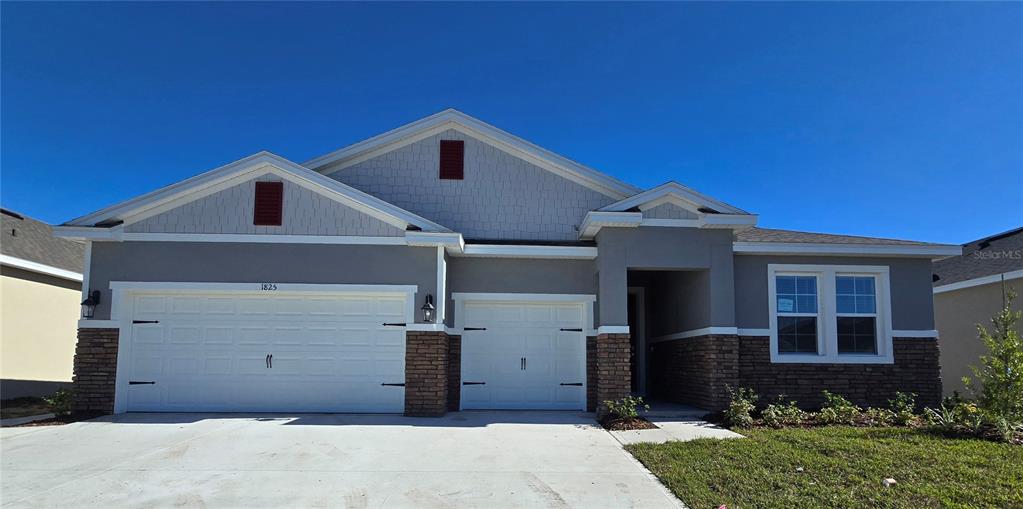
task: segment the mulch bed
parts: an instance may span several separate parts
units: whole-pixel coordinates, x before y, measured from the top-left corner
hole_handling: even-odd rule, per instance
[[[601,425],[607,430],[616,431],[654,429],[659,429],[656,425],[642,418],[631,418],[627,419],[606,419],[601,421]]]
[[[78,421],[79,419],[72,418],[71,416],[59,416],[53,418],[25,423],[11,427],[33,427],[52,426],[63,425]]]

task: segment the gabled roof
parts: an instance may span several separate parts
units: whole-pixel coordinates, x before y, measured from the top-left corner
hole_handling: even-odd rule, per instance
[[[621,199],[638,193],[641,189],[552,152],[454,109],[448,109],[306,162],[304,166],[323,173],[332,173],[400,147],[452,129],[473,137],[563,177],[583,185],[614,199]]]
[[[938,260],[933,263],[933,272],[938,278],[933,285],[937,287],[983,277],[1023,270],[1023,228],[1018,228],[1006,232],[976,240],[962,245],[963,250],[961,256],[952,256]]]
[[[0,238],[0,263],[23,269],[81,282],[84,262],[84,244],[76,241],[55,237],[50,225],[8,210],[2,209],[0,217],[2,224],[2,238]]]
[[[102,227],[134,222],[181,205],[246,180],[269,172],[333,199],[343,204],[401,228],[414,226],[424,231],[445,232],[451,231],[440,225],[269,152],[263,151],[199,175],[70,221],[63,227]]]
[[[705,195],[674,181],[670,181],[658,186],[626,198],[601,208],[599,211],[614,212],[627,211],[634,208],[644,209],[653,207],[666,202],[673,202],[698,213],[749,215],[749,213],[743,210]]]

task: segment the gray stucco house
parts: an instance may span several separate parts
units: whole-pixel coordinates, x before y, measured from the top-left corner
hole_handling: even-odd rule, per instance
[[[784,393],[811,407],[825,388],[864,404],[882,404],[898,390],[917,392],[922,402],[933,403],[942,394],[931,288],[931,259],[960,253],[959,246],[756,228],[758,216],[674,182],[643,190],[565,158],[459,112],[447,110],[299,165],[265,151],[61,225],[58,234],[88,242],[83,288],[95,308],[80,323],[75,369],[77,412],[200,411],[403,412],[410,415],[437,415],[460,409],[586,409],[633,392],[714,410],[727,404],[726,385],[752,387],[766,396]]]

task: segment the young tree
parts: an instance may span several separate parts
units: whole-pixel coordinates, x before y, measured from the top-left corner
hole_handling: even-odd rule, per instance
[[[1012,304],[1016,297],[1016,293],[1010,290],[1007,294],[1006,302],[1003,309],[992,318],[993,330],[989,332],[983,325],[977,324],[979,336],[987,348],[989,354],[980,356],[980,367],[972,366],[975,378],[963,377],[964,383],[977,398],[981,408],[991,422],[1004,432],[1012,433],[1015,428],[1023,424],[1023,343],[1015,325],[1021,319],[1022,311],[1012,311]]]

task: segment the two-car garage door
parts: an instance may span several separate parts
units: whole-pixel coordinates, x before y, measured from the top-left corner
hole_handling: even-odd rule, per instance
[[[218,294],[156,293],[133,295],[128,367],[127,411],[402,412],[404,407],[405,355],[406,294]]]

